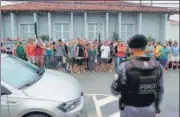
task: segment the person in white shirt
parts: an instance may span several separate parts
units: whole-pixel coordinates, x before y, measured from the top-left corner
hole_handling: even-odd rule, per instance
[[[106,72],[108,68],[108,61],[110,57],[110,48],[106,42],[104,42],[100,49],[101,53],[101,57],[100,55],[101,58],[100,71],[102,71]]]

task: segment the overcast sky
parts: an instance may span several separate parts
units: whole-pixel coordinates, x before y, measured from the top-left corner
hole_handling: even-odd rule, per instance
[[[169,1],[171,0],[161,1],[163,0],[156,1],[158,0],[152,0],[152,5],[155,6],[165,7],[172,8],[178,8],[179,10],[179,0]],[[1,1],[1,5],[5,5],[17,3],[19,2],[13,2]],[[179,15],[174,15],[169,18],[172,20],[180,21],[179,20]],[[150,5],[151,1],[149,0],[142,0],[142,4],[146,5]],[[129,2],[140,3],[140,1],[138,0],[129,0]]]

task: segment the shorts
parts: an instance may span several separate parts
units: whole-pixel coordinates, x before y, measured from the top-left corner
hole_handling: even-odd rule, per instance
[[[77,59],[76,57],[77,65],[83,65],[84,61],[83,57],[82,59]]]
[[[71,66],[72,65],[76,63],[75,57],[73,57],[69,59],[68,62]]]
[[[167,59],[160,58],[159,60],[162,66],[165,67],[167,63]]]
[[[175,62],[179,62],[179,55],[177,56],[172,56],[172,61]]]
[[[108,64],[112,64],[113,58],[111,58],[108,60]]]
[[[168,59],[168,61],[172,61],[172,56],[173,55],[169,54]]]
[[[85,65],[88,64],[88,58],[84,58],[83,61],[84,66]]]
[[[36,63],[43,63],[44,59],[44,58],[43,54],[42,56],[38,56],[34,57],[36,58]]]
[[[32,63],[33,65],[35,62],[35,56],[31,56],[29,57],[28,58],[28,62]]]
[[[109,60],[109,58],[101,58],[100,61],[100,63],[106,63],[107,64]]]

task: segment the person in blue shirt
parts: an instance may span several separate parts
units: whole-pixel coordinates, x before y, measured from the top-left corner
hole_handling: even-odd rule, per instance
[[[179,63],[179,54],[180,52],[179,47],[177,42],[174,42],[174,44],[172,48],[171,47],[172,61],[172,69],[174,65],[176,68],[177,69],[178,69]]]
[[[167,44],[164,44],[160,50],[160,61],[161,65],[165,68],[167,64],[168,58],[168,54],[169,56],[170,51]]]

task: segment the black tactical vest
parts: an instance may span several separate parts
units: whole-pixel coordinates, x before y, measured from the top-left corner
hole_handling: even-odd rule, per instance
[[[161,70],[160,65],[158,62],[147,57],[137,57],[132,60],[126,62],[126,69],[127,81],[127,85],[125,89],[126,90],[122,92],[121,96],[120,103],[124,103],[126,105],[138,107],[145,107],[150,105],[154,102],[156,97],[157,83],[161,76]]]

